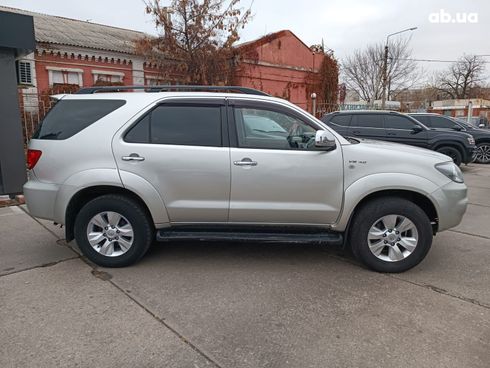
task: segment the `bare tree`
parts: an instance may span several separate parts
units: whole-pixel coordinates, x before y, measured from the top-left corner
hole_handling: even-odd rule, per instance
[[[168,6],[163,5],[161,0],[150,0],[145,1],[147,13],[152,15],[156,26],[160,33],[159,37],[149,37],[139,41],[136,48],[148,58],[159,65],[168,74],[174,76],[180,76],[180,82],[199,84],[227,84],[230,75],[234,50],[232,46],[239,38],[239,30],[245,26],[250,19],[251,13],[250,9],[245,10],[239,7],[239,0],[170,0]]]
[[[448,69],[437,74],[435,80],[432,84],[432,87],[436,89],[444,95],[453,99],[461,99],[475,97],[474,92],[478,90],[479,84],[484,81],[485,64],[485,60],[480,57],[473,55],[465,55],[456,62],[451,65]]]
[[[348,88],[355,91],[363,100],[370,102],[381,99],[383,90],[383,66],[384,44],[380,43],[369,45],[365,48],[356,50],[353,54],[345,58],[341,65],[341,71]],[[388,91],[388,100],[391,95],[410,88],[417,82],[420,76],[416,62],[411,59],[412,51],[409,46],[409,39],[397,38],[389,43],[389,51],[387,71],[388,81],[389,86]]]

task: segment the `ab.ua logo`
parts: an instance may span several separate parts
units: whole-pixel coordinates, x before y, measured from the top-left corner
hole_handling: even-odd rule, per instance
[[[434,23],[478,23],[478,13],[474,12],[470,13],[460,12],[455,13],[454,16],[450,13],[445,11],[444,9],[440,9],[439,12],[430,13],[428,18],[429,22]]]

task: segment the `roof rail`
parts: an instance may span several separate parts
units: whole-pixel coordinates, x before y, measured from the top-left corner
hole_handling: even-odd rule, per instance
[[[182,91],[196,91],[219,92],[234,92],[253,95],[270,96],[266,93],[252,88],[237,86],[213,86],[191,85],[167,85],[145,86],[99,86],[83,88],[76,92],[76,94],[93,94],[99,92],[119,92],[137,90],[143,90],[147,92]]]

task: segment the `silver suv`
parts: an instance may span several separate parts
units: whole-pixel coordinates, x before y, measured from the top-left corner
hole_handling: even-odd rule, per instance
[[[154,87],[150,91],[112,92],[106,88],[83,90],[80,94],[55,96],[58,100],[32,138],[28,153],[29,181],[23,186],[27,204],[32,215],[65,225],[67,242],[74,239],[85,256],[99,265],[109,267],[127,266],[140,259],[154,240],[245,240],[304,243],[312,242],[350,246],[355,256],[366,266],[381,272],[401,272],[418,264],[429,251],[434,233],[459,225],[467,205],[467,191],[461,172],[449,157],[432,151],[400,144],[343,137],[303,110],[284,100],[268,96],[261,92],[237,87],[213,87],[212,92],[184,92],[175,86],[170,90]]]

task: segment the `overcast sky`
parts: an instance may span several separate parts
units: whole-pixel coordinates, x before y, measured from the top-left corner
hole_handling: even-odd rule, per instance
[[[420,59],[434,59],[453,60],[464,54],[489,55],[486,59],[490,62],[490,0],[427,0],[423,1],[413,0],[372,0],[368,1],[354,0],[254,0],[252,7],[254,18],[243,31],[241,41],[247,41],[278,30],[290,29],[308,45],[319,43],[323,39],[326,46],[334,50],[336,56],[340,59],[354,50],[370,43],[384,42],[386,35],[410,27],[419,27],[415,32],[405,33],[403,37],[410,37],[414,57]],[[0,0],[0,4],[48,14],[62,16],[142,31],[155,34],[155,29],[152,20],[144,11],[143,0],[81,0],[77,1],[57,0]],[[421,66],[430,71],[448,66],[447,64],[422,62]],[[242,0],[243,6],[248,7],[252,0]],[[490,68],[488,63],[487,72]]]

